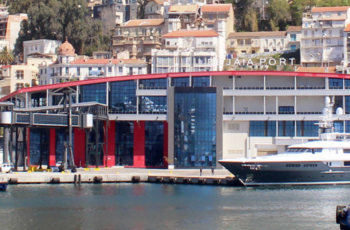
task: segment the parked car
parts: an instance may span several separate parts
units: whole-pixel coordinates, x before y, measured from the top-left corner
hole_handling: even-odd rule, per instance
[[[4,163],[0,165],[0,171],[3,172],[7,173],[8,172],[12,172],[14,169],[14,164],[12,163]]]

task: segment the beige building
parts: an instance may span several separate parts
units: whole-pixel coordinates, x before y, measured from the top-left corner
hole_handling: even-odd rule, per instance
[[[34,66],[26,65],[7,65],[1,67],[2,78],[0,82],[1,95],[5,95],[25,87],[29,87],[37,85],[37,82],[38,68]]]
[[[128,51],[130,58],[143,58],[148,62],[151,58],[151,49],[160,49],[162,42],[161,37],[164,33],[164,19],[141,19],[139,20],[131,20],[127,22],[122,26],[118,27],[115,31],[115,35],[113,36],[112,49],[114,58],[118,56],[116,55],[121,52]]]
[[[217,32],[220,36],[224,38],[225,42],[225,46],[222,45],[219,49],[225,49],[229,43],[228,38],[229,34],[230,34],[235,31],[234,30],[234,14],[232,4],[216,4],[212,5],[203,5],[201,8],[202,15],[201,20],[202,22],[201,27],[203,27],[208,30],[211,29]]]
[[[150,19],[163,18],[164,16],[164,4],[165,0],[150,0],[145,7],[145,17],[146,19]]]
[[[270,31],[268,32],[235,32],[230,34],[228,38],[227,53],[233,53],[239,55],[253,54],[268,53],[286,50],[286,31]]]
[[[293,50],[300,49],[301,35],[301,31],[302,27],[300,26],[291,26],[287,29],[286,42],[286,49],[289,50]]]
[[[335,66],[341,64],[345,57],[344,42],[345,44],[344,30],[349,22],[350,24],[350,15],[349,7],[314,7],[309,14],[303,14],[302,25],[301,50],[301,63],[303,67],[324,66]]]
[[[27,14],[18,14],[12,15],[2,14],[4,15],[0,15],[0,37],[6,38],[4,39],[9,42],[9,49],[12,50],[15,48],[16,41],[18,37],[18,34],[20,30],[21,26],[21,22],[28,19]]]
[[[166,19],[165,23],[167,27],[168,32],[175,31],[181,29],[191,30],[192,29],[196,29],[201,25],[201,21],[199,20],[198,20],[200,16],[200,5],[171,5],[165,17]]]

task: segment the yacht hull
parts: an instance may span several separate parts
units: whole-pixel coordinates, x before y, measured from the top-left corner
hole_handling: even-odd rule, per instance
[[[260,162],[251,163],[239,162],[219,161],[223,166],[239,179],[242,184],[246,186],[275,185],[307,185],[350,184],[350,167],[331,167],[322,162],[293,162],[292,164],[289,162]]]

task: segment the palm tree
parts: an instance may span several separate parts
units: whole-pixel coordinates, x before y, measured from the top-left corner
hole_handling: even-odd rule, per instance
[[[12,51],[13,50],[8,50],[7,47],[6,45],[0,53],[0,64],[4,65],[11,64],[14,60],[14,55]]]

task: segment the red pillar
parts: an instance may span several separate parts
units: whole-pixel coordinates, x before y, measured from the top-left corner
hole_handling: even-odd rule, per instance
[[[85,159],[86,153],[85,155],[86,144],[85,133],[83,129],[75,128],[74,129],[74,157],[75,165],[78,167],[85,167]],[[81,164],[80,162],[81,160]]]
[[[168,122],[166,121],[164,121],[164,127],[163,129],[164,133],[163,138],[164,136],[163,153],[164,151],[163,160],[163,164],[167,169],[168,165],[168,162],[164,159],[168,157]]]
[[[145,167],[145,121],[134,121],[134,151],[133,166],[136,167]]]
[[[52,128],[50,130],[50,135],[49,152],[49,165],[51,166],[55,166],[56,164],[56,130]]]
[[[107,167],[115,166],[115,121],[109,121],[109,126],[107,127],[106,128],[107,122],[104,122],[105,130],[107,130],[108,140],[108,145],[107,147],[106,138],[106,134],[105,137],[105,141],[107,149]],[[104,155],[104,165],[106,161],[105,156]]]

